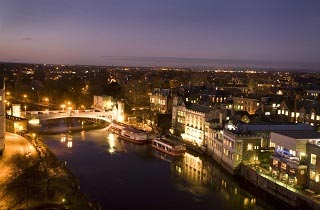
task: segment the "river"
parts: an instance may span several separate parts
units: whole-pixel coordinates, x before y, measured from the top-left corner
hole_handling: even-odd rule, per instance
[[[116,136],[111,135],[104,129],[71,133],[69,140],[64,138],[61,134],[49,135],[43,135],[43,139],[55,155],[61,160],[66,161],[67,165],[79,180],[82,191],[88,195],[91,200],[99,202],[103,209],[117,210],[122,209],[133,210],[137,209],[160,210],[170,209],[201,210],[213,209],[218,210],[253,209],[257,210],[268,209],[280,209],[269,201],[258,198],[239,186],[238,182],[211,160],[202,157],[189,151],[185,153],[181,159],[175,160],[170,159],[161,153],[154,151],[150,145],[137,145],[122,140],[118,140]]]

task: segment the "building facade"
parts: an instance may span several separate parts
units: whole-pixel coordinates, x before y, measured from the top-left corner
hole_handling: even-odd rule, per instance
[[[320,141],[320,133],[313,131],[279,131],[277,132],[271,132],[271,144],[275,145],[275,150],[273,155],[271,156],[271,160],[270,164],[273,176],[291,185],[300,186],[306,186],[308,177],[307,171],[308,167],[307,160],[307,142]],[[315,151],[311,149],[309,150],[310,156]]]
[[[171,113],[172,109],[172,103],[171,90],[169,89],[155,88],[151,94],[149,94],[151,110],[156,111],[163,114],[167,113]]]

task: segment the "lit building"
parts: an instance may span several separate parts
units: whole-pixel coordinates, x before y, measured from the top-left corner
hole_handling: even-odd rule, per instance
[[[113,106],[112,113],[113,117],[112,115],[114,121],[120,122],[124,122],[125,117],[124,116],[124,101],[119,101]]]
[[[12,104],[12,111],[11,115],[19,118],[21,117],[21,105],[19,104]]]
[[[112,110],[113,104],[113,100],[112,96],[94,96],[93,102],[93,106],[94,110],[102,111],[102,112],[106,110]]]
[[[255,98],[243,97],[233,97],[234,110],[240,110],[247,111],[250,115],[255,114],[258,109],[260,108],[260,103],[259,99]]]
[[[190,107],[185,110],[185,133],[182,133],[181,135],[183,139],[191,143],[200,147],[204,146],[205,142],[205,122],[209,120],[210,120],[212,113],[213,109],[212,107],[196,105],[191,105]]]
[[[150,101],[151,110],[156,111],[163,114],[166,113],[171,113],[172,109],[172,103],[171,90],[169,89],[155,88],[151,94],[149,95]]]
[[[307,149],[307,158],[306,162],[308,167],[308,172],[306,173],[310,176],[307,176],[307,188],[317,193],[320,193],[320,139],[314,139],[308,141],[306,151]]]
[[[0,80],[0,155],[2,155],[5,147],[5,112],[5,85],[4,80],[2,77]]]
[[[291,122],[296,122],[305,123],[309,124],[313,126],[320,126],[320,104],[318,100],[311,100],[307,99],[301,100],[295,99],[289,99],[287,100],[283,100],[279,107],[278,106],[277,114],[283,116],[287,117]]]
[[[240,165],[240,163],[251,164],[258,164],[259,160],[258,158],[261,147],[261,138],[259,135],[253,134],[247,131],[242,131],[231,129],[225,128],[223,132],[222,147],[221,161],[222,166],[232,174],[238,173]]]
[[[183,97],[175,97],[173,98],[172,115],[172,126],[175,135],[180,136],[180,134],[184,133],[185,131],[185,117],[186,111],[187,109],[184,100],[181,98]]]
[[[273,144],[275,148],[274,154],[271,157],[271,163],[270,161],[273,176],[289,184],[302,186],[307,183],[307,142],[316,142],[320,141],[320,133],[313,131],[307,131],[309,132],[301,131],[279,131],[277,132],[271,132],[271,144]],[[312,153],[313,149],[309,151]]]
[[[6,115],[6,131],[12,133],[18,134],[22,134],[27,132],[27,126],[28,122],[27,119],[14,116],[8,115]]]

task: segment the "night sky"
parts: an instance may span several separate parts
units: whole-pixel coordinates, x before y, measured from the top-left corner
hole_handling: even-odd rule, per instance
[[[194,65],[233,64],[247,65],[264,65],[320,68],[320,0],[163,0],[0,0],[0,61],[42,63],[77,64],[112,65]]]

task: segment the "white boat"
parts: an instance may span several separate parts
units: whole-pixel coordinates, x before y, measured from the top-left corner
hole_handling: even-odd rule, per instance
[[[138,144],[142,144],[150,142],[149,141],[149,136],[147,132],[142,130],[137,129],[133,127],[122,123],[114,122],[107,127],[108,131],[112,132],[119,135],[119,138],[122,139],[133,142]]]
[[[112,122],[108,127],[107,125],[107,130],[113,133],[118,134],[120,135],[122,128],[123,130],[126,126],[125,124],[116,122]]]
[[[179,156],[183,155],[186,150],[186,146],[169,140],[165,138],[156,138],[152,140],[152,147],[160,151],[170,155],[173,156]]]

